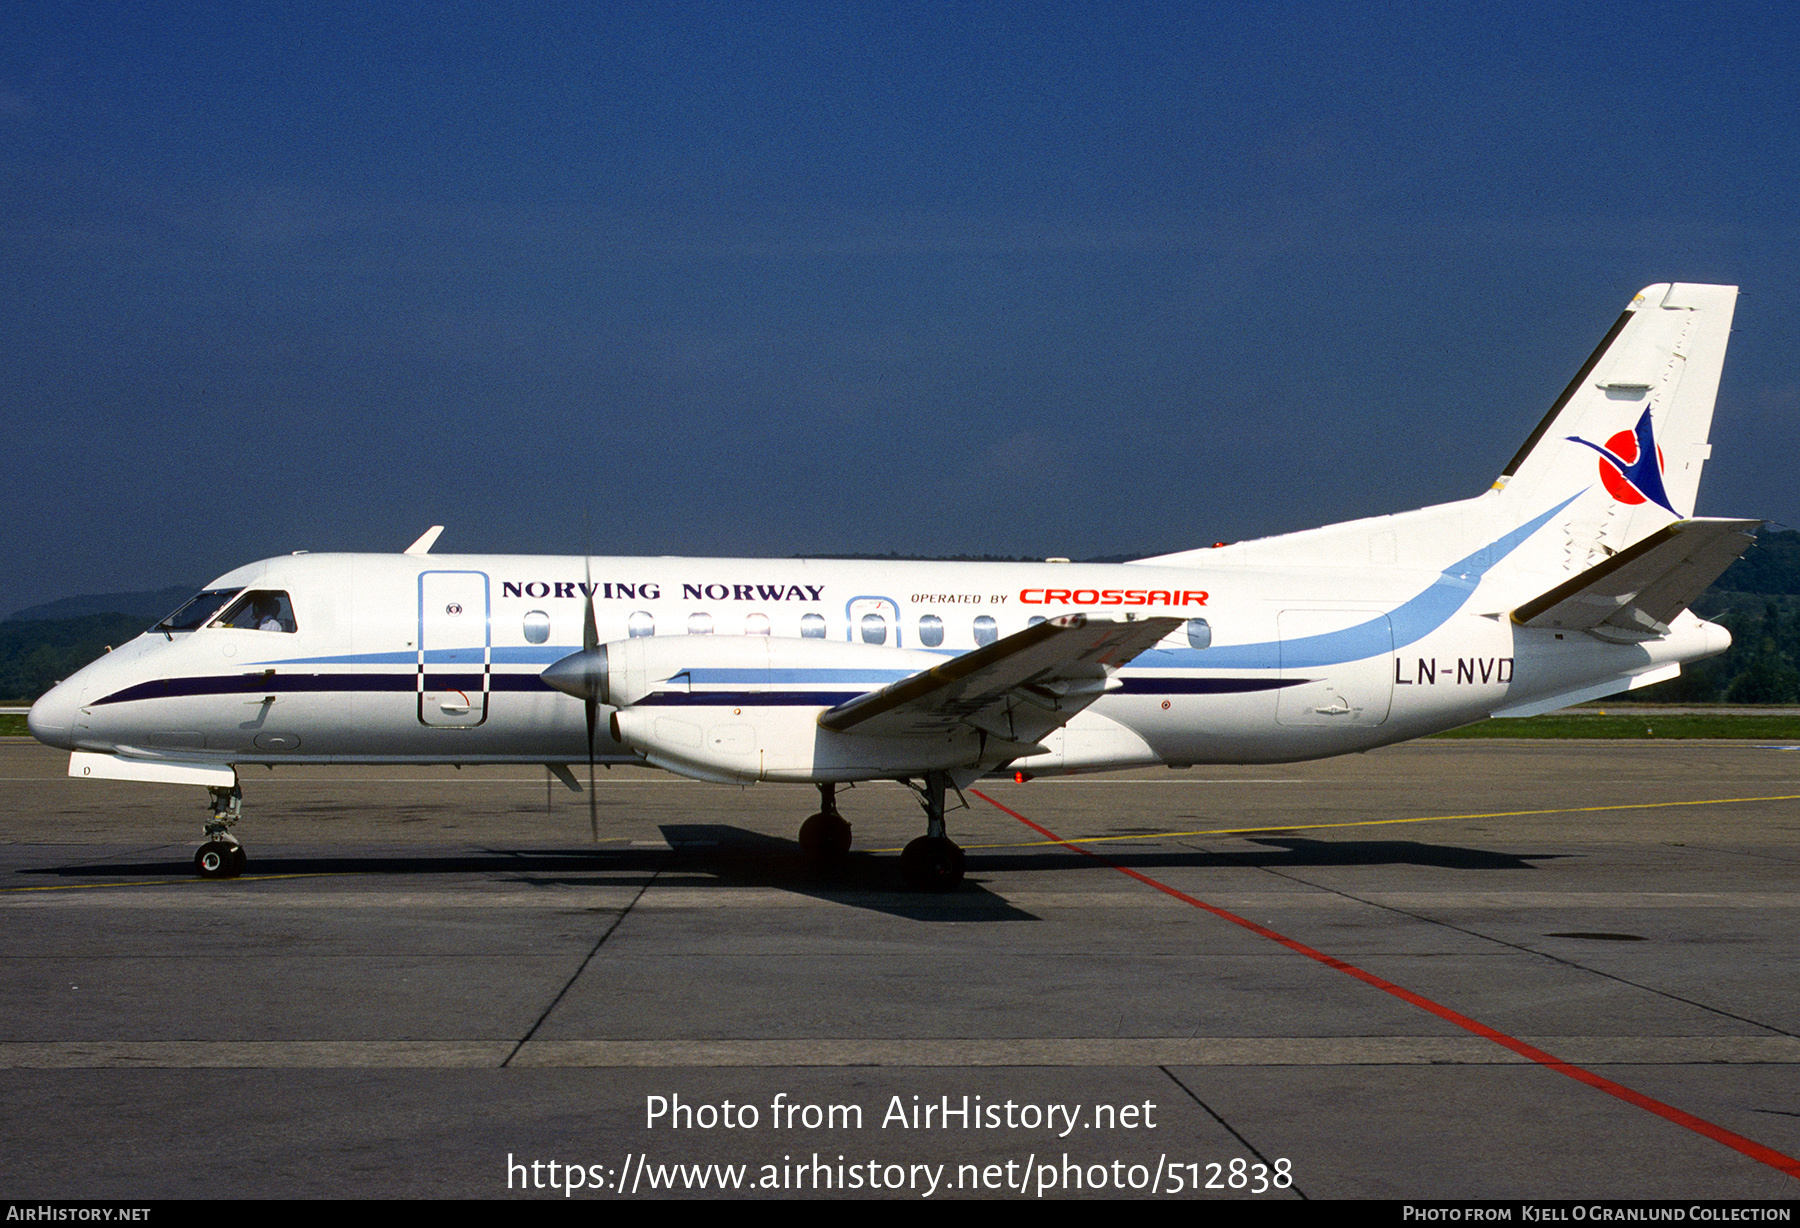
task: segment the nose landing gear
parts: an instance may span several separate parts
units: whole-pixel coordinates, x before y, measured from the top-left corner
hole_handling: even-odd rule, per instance
[[[234,784],[231,788],[210,787],[212,812],[204,828],[207,839],[195,853],[194,862],[196,873],[203,878],[215,879],[234,878],[242,874],[247,864],[247,856],[241,844],[230,830],[242,815],[242,789]]]

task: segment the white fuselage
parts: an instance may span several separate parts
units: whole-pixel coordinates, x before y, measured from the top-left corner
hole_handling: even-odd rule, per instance
[[[1505,616],[1518,599],[1474,568],[1248,566],[1222,549],[1218,567],[529,556],[304,554],[265,560],[222,575],[209,589],[280,592],[292,603],[287,627],[201,625],[190,631],[151,631],[76,673],[33,707],[31,730],[52,745],[137,759],[226,764],[325,762],[584,762],[589,754],[583,702],[548,687],[538,675],[581,647],[588,585],[600,643],[655,638],[665,661],[694,660],[651,680],[634,738],[613,740],[621,727],[603,711],[597,748],[600,762],[650,762],[705,779],[814,781],[888,776],[978,762],[979,752],[959,743],[928,764],[836,754],[814,727],[819,712],[1045,618],[1081,611],[1102,619],[1178,616],[1184,624],[1120,672],[1117,686],[1024,754],[980,767],[1038,774],[1149,765],[1288,761],[1342,754],[1450,728],[1539,700],[1615,691],[1661,677],[1728,644],[1724,631],[1684,613],[1667,634],[1640,644],[1520,627]]]

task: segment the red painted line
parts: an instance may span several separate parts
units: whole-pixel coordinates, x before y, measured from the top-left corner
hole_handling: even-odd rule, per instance
[[[1561,1074],[1710,1139],[1799,1180],[1800,1160],[1782,1153],[1566,1061],[1398,985],[1241,916],[1187,894],[1060,836],[976,789],[968,791],[1053,842],[1095,860],[1153,888],[1356,979]]]

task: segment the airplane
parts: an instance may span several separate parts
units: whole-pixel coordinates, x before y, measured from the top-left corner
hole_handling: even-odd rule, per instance
[[[145,633],[60,682],[30,708],[29,729],[41,742],[70,751],[72,777],[203,785],[212,801],[194,866],[204,878],[243,873],[241,768],[301,764],[541,764],[579,793],[574,767],[585,763],[592,822],[596,765],[646,764],[704,782],[812,784],[821,804],[798,832],[807,859],[826,868],[847,855],[853,835],[835,800],[839,785],[896,779],[918,794],[926,829],[900,855],[903,878],[918,890],[952,890],[964,877],[964,855],[946,831],[946,797],[987,776],[1033,777],[1142,767],[1291,762],[1367,750],[1493,717],[1528,716],[1661,681],[1729,646],[1730,634],[1687,608],[1749,544],[1761,521],[1693,517],[1737,287],[1664,282],[1636,295],[1490,488],[1469,499],[1298,532],[1108,564],[435,555],[436,525],[400,554],[295,553],[230,570]]]

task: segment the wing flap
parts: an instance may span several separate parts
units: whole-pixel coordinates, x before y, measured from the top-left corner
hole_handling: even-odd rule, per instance
[[[1513,621],[1527,627],[1579,630],[1615,629],[1622,632],[1655,635],[1667,632],[1669,622],[1712,584],[1751,544],[1760,520],[1688,519],[1670,525],[1517,608],[1512,614]]]
[[[967,724],[1005,741],[1031,743],[1063,724],[1112,687],[1114,672],[1181,625],[1182,619],[1161,617],[1119,623],[1074,614],[1049,620],[827,710],[818,717],[819,726],[835,732],[887,736],[925,735]]]

